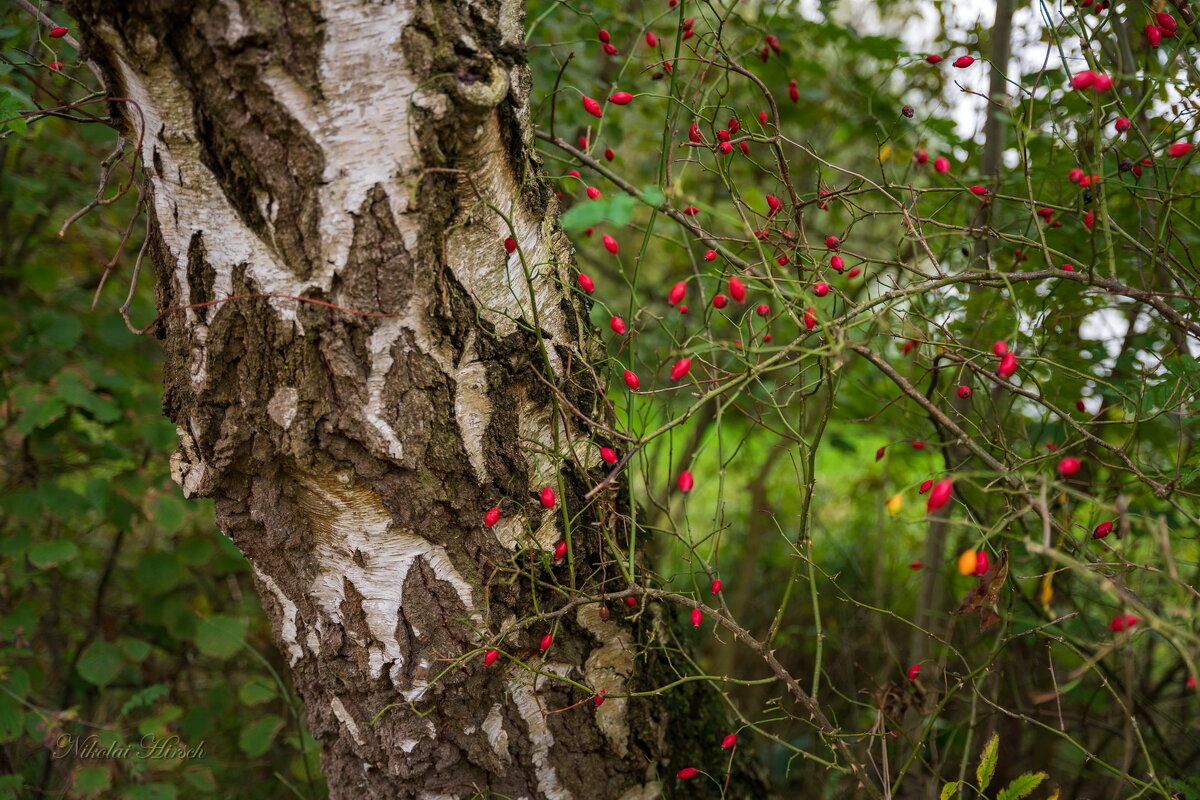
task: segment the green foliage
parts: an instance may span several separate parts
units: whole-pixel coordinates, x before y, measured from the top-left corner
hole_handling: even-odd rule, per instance
[[[1027,777],[1004,772],[994,737],[975,776],[980,792],[1018,794],[1045,777],[1079,776],[1078,794],[1107,794],[1114,783],[1163,798],[1163,786],[1140,776],[1177,773],[1198,758],[1185,722],[1198,697],[1184,682],[1200,662],[1194,587],[1200,556],[1198,368],[1195,340],[1200,208],[1196,159],[1167,156],[1169,143],[1197,140],[1196,115],[1175,113],[1165,100],[1191,91],[1179,64],[1196,58],[1194,31],[1151,49],[1140,36],[1145,7],[1100,14],[1017,3],[1015,15],[1047,48],[1026,48],[1002,106],[987,107],[989,30],[966,33],[954,4],[697,5],[563,7],[537,0],[531,5],[536,120],[573,150],[540,140],[582,271],[596,281],[591,320],[606,339],[617,430],[637,443],[627,490],[653,558],[636,578],[708,601],[711,578],[725,581],[718,606],[764,638],[846,732],[878,734],[901,794],[918,773],[956,777],[949,795],[969,791],[965,731],[993,728],[1019,710],[1036,719],[1005,738],[1005,763],[1047,767]],[[726,689],[742,720],[762,725],[764,758],[784,794],[839,797],[828,770],[805,760],[813,745],[811,720],[779,703],[775,686]],[[967,549],[1010,554],[1009,575],[999,588],[998,624],[980,634],[978,613],[950,616],[980,580],[957,572],[958,554]],[[720,636],[699,639],[702,654],[683,674],[761,675],[761,658]],[[669,209],[699,208],[687,227],[671,220],[660,205],[628,204],[629,218],[610,213],[622,185],[659,188]],[[936,534],[918,486],[945,476],[955,480],[948,528]],[[1109,94],[1070,91],[1069,75],[1097,64],[1118,81]],[[993,146],[1003,167],[984,171],[985,134],[971,130],[990,112],[1006,123]],[[582,112],[578,95],[602,99],[619,89],[636,96],[627,106],[605,105],[600,120]],[[1144,715],[1136,749],[1106,731],[1125,726],[1130,696]],[[932,13],[937,37],[911,50],[908,21],[916,13]],[[1010,382],[997,380],[996,340],[1018,353],[1019,369]],[[712,306],[732,275],[747,283],[747,303]],[[749,155],[717,147],[734,118]],[[1067,480],[1055,468],[1064,454],[1082,458],[1081,475]],[[686,315],[665,300],[677,281],[687,285]],[[1114,617],[1132,613],[1139,621],[1129,634],[1109,630]],[[841,237],[845,271],[834,269],[828,235]],[[620,377],[626,368],[640,375],[641,392],[627,392]],[[691,357],[687,379],[668,379],[673,362]],[[619,53],[603,55],[597,29],[608,30]],[[1100,180],[1087,188],[1067,177],[1075,167]],[[684,468],[696,478],[686,496],[674,488]],[[612,315],[622,316],[632,334],[610,335]],[[980,59],[968,70],[949,66],[963,52]],[[1119,531],[1100,541],[1090,536],[1106,520]],[[1134,129],[1117,136],[1116,116],[1134,119]],[[615,256],[600,246],[603,233],[619,240]],[[783,211],[769,216],[766,195],[782,199]],[[767,33],[782,44],[760,59]],[[904,506],[891,516],[884,503],[898,494]],[[948,56],[937,68],[924,62],[926,52]],[[951,161],[944,175],[931,169],[938,155]],[[819,322],[810,334],[803,318],[809,307]],[[603,200],[587,200],[584,186],[600,188]],[[1115,773],[1100,764],[1137,763]],[[678,34],[691,17],[695,36]]]
[[[1054,47],[1085,38],[1091,59],[1135,58],[1111,95],[1067,91],[1064,78],[1086,60],[1011,76],[1000,148],[1011,164],[986,175],[979,137],[955,124],[958,107],[985,103],[987,64],[962,72],[931,68],[898,37],[867,32],[862,7],[768,3],[574,6],[533,0],[529,20],[537,124],[548,125],[556,102],[558,137],[616,151],[611,162],[543,148],[582,267],[597,279],[593,324],[621,313],[636,335],[615,339],[601,372],[638,371],[645,393],[611,393],[620,428],[641,445],[624,482],[652,563],[635,581],[708,599],[708,579],[724,577],[723,603],[788,666],[848,739],[886,750],[895,781],[957,774],[939,796],[1029,797],[1048,776],[1079,776],[1081,795],[1106,793],[1114,781],[1136,795],[1200,797],[1194,782],[1144,778],[1187,770],[1198,758],[1186,720],[1197,694],[1184,688],[1200,654],[1194,589],[1199,561],[1196,337],[1194,327],[1200,231],[1195,159],[1170,160],[1164,146],[1196,136],[1195,117],[1169,110],[1189,89],[1196,37],[1188,29],[1153,52],[1136,37],[1139,7],[1104,16],[1018,4],[1020,14],[1057,14],[1041,33]],[[137,233],[90,310],[103,268],[137,209],[131,195],[94,210],[58,239],[57,226],[89,197],[96,166],[115,142],[108,128],[16,114],[84,96],[78,85],[29,81],[54,56],[27,18],[3,11],[0,84],[0,378],[4,387],[0,571],[0,744],[21,774],[0,777],[0,796],[68,794],[145,798],[283,795],[288,780],[319,796],[315,741],[301,726],[242,557],[216,529],[211,504],[184,501],[166,471],[177,433],[161,416],[160,347],[130,334],[114,309],[124,301]],[[822,748],[808,718],[761,684],[762,658],[717,637],[702,640],[696,662],[678,657],[679,677],[726,676],[745,683],[722,687],[747,731],[737,757],[762,756],[783,796],[838,796],[840,773],[812,755]],[[106,744],[171,733],[206,755],[171,763],[83,765],[48,755],[44,742],[99,730]],[[949,616],[978,581],[954,569],[959,550],[1012,554],[994,629],[980,633],[974,616]],[[940,548],[917,486],[944,475],[957,481],[946,541]],[[987,41],[947,23],[951,4],[937,3],[939,37],[928,49],[983,54]],[[577,109],[578,91],[603,98],[615,87],[637,92],[637,100],[596,120]],[[1016,390],[997,381],[990,343],[1003,338],[1021,357]],[[969,732],[1011,720],[1001,765],[997,735],[988,739],[969,785]],[[718,312],[710,301],[736,273],[750,285],[751,303]],[[713,142],[736,116],[750,155],[718,155]],[[1082,455],[1088,470],[1079,480],[1062,479],[1052,452]],[[834,233],[859,278],[835,271],[823,239]],[[133,317],[152,319],[155,303],[146,281],[134,291]],[[695,357],[691,378],[672,387],[664,376],[679,356]],[[880,1],[881,23],[898,31],[912,9]],[[598,26],[613,30],[621,52],[607,61],[594,42]],[[687,282],[689,314],[665,305],[666,286]],[[696,206],[700,237],[662,212]],[[1134,749],[1121,735],[1131,712],[1148,717]],[[945,176],[914,160],[922,151],[952,159]],[[1133,610],[1141,621],[1132,631],[1110,631],[1108,620]],[[1084,280],[1027,275],[1070,263]],[[687,497],[671,489],[682,468],[698,477]],[[1107,519],[1121,523],[1110,539],[1093,541],[1090,531]],[[1088,189],[1066,179],[1073,167],[1102,179]],[[1129,136],[1111,134],[1117,113],[1137,119]],[[549,92],[570,52],[577,54],[557,95]],[[605,177],[608,168],[640,191],[635,199]],[[616,259],[598,245],[604,232],[622,241]],[[1034,763],[1049,771],[1015,775],[1002,767]],[[785,44],[760,61],[767,31]],[[766,196],[784,197],[785,211],[768,217]],[[686,17],[697,18],[695,38],[675,35]],[[1060,228],[1037,220],[1036,207],[1051,208]],[[663,49],[644,46],[644,31],[657,30]],[[813,299],[817,279],[835,287],[827,298]],[[957,385],[974,387],[971,402],[955,401]],[[602,188],[603,200],[584,200],[584,184]],[[897,494],[906,502],[891,516],[883,503]],[[986,185],[988,206],[966,188]],[[712,747],[695,742],[697,764]]]
[[[0,749],[19,774],[0,776],[0,797],[163,798],[290,796],[322,797],[313,738],[298,734],[297,701],[270,674],[283,672],[244,560],[215,527],[211,503],[185,501],[168,475],[168,459],[178,443],[174,427],[161,417],[161,349],[157,341],[132,335],[115,310],[124,300],[144,224],[136,218],[133,193],[81,217],[60,240],[57,229],[94,194],[99,163],[116,144],[115,134],[104,125],[73,125],[57,118],[0,122],[0,388],[6,400],[0,418],[4,446],[0,459]],[[79,100],[83,87],[44,77],[46,54],[33,19],[13,6],[0,13],[0,51],[21,68],[0,63],[0,121],[41,106],[59,105],[48,89]],[[46,743],[66,735],[76,742],[94,733],[107,745],[137,747],[143,736],[178,736],[182,747],[204,746],[202,756],[177,759],[55,757]],[[132,219],[135,234],[91,309],[103,268]],[[154,296],[145,269],[131,309],[137,319],[152,316]],[[105,195],[114,196],[128,179],[128,148]],[[56,41],[65,62],[75,58],[68,45]],[[276,735],[285,723],[292,736]]]
[[[994,732],[982,751],[976,773],[978,787],[981,792],[985,792],[989,786],[996,767],[998,756],[999,734]]]
[[[1045,773],[1040,772],[1036,773],[1028,773],[1018,776],[1004,789],[997,794],[997,800],[1018,800],[1029,796],[1047,777]]]

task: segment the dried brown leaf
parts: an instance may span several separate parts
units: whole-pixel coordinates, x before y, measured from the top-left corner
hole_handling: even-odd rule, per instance
[[[959,608],[950,613],[954,615],[979,612],[980,616],[980,632],[984,631],[1001,620],[993,607],[998,604],[1001,590],[1007,578],[1009,569],[1007,549],[1004,549],[991,565],[988,570],[980,579],[979,583],[968,592]]]

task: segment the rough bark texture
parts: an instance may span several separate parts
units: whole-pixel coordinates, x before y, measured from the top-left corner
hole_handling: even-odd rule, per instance
[[[587,505],[582,496],[602,475],[595,439],[571,414],[557,414],[553,384],[582,412],[602,418],[601,389],[589,366],[600,353],[582,300],[571,292],[570,246],[558,229],[554,195],[539,179],[530,142],[521,2],[482,0],[444,4],[421,0],[76,0],[68,5],[82,24],[88,55],[100,65],[134,141],[139,141],[150,185],[151,243],[161,309],[249,294],[299,295],[378,316],[364,316],[288,299],[242,299],[166,314],[157,331],[167,350],[165,412],[178,426],[181,444],[171,469],[187,495],[216,497],[219,524],[248,557],[322,754],[333,797],[653,798],[664,792],[663,778],[685,764],[662,757],[671,735],[706,736],[687,727],[671,732],[663,702],[614,699],[594,708],[589,689],[620,695],[651,680],[635,642],[651,640],[652,613],[634,625],[586,603],[557,618],[529,623],[536,592],[543,611],[561,607],[579,592],[626,588],[605,542],[625,540],[611,495]],[[506,657],[485,669],[481,650],[502,634]],[[559,493],[560,506],[548,512],[537,501],[544,485]],[[555,566],[548,553],[566,535],[571,558]],[[505,516],[493,529],[482,527],[483,512],[499,504]],[[553,648],[539,656],[539,639],[553,631]],[[521,245],[512,256],[500,244],[508,235]]]

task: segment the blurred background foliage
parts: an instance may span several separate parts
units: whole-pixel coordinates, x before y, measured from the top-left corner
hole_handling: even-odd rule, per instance
[[[767,638],[844,731],[868,733],[871,769],[908,797],[936,797],[942,782],[971,776],[984,740],[1001,733],[997,785],[1030,770],[1049,773],[1038,796],[1199,796],[1196,672],[1200,657],[1197,408],[1197,343],[1129,298],[1053,280],[944,287],[857,315],[834,341],[801,340],[805,307],[828,319],[893,288],[983,268],[1011,273],[1071,267],[1162,296],[1193,323],[1197,318],[1198,189],[1194,164],[1164,156],[1168,144],[1196,139],[1194,31],[1152,49],[1140,34],[1163,4],[1123,3],[1110,10],[1017,3],[1007,93],[1022,92],[990,145],[1001,169],[985,172],[992,5],[903,3],[569,4],[534,2],[532,65],[543,158],[569,211],[563,221],[596,288],[592,321],[610,344],[613,410],[636,436],[684,420],[636,455],[632,495],[658,581],[727,610],[757,636]],[[781,796],[848,796],[843,777],[807,755],[825,752],[804,715],[772,684],[726,690]],[[851,345],[866,345],[1008,467],[1043,508],[1012,512],[1020,493],[975,459]],[[958,555],[969,548],[1011,558],[997,626],[980,634],[977,615],[949,616],[980,579],[959,574]],[[755,680],[767,674],[759,656],[706,625],[697,661],[680,671]],[[955,477],[956,509],[948,529],[936,535],[918,486],[948,475]],[[697,398],[788,350],[797,357],[716,403],[695,407]],[[992,384],[997,339],[1019,354],[1021,396]],[[1118,79],[1119,92],[1098,96],[1067,89],[1069,76],[1091,66]],[[746,304],[711,305],[733,274],[750,286]],[[627,105],[606,104],[599,120],[581,108],[581,95],[603,101],[617,89],[635,95]],[[651,207],[660,195],[705,231],[702,239]],[[971,185],[987,188],[993,236],[978,235],[984,213]],[[1063,481],[1054,468],[1069,453],[1085,463],[1077,478]],[[1132,611],[1140,620],[1131,635],[1110,630],[1112,619]],[[829,235],[840,237],[846,273],[830,268]],[[689,379],[674,382],[667,373],[683,355],[694,359]],[[627,367],[639,375],[643,396],[626,393],[620,376]],[[652,197],[649,204],[628,201],[614,176]],[[686,311],[667,302],[669,288],[687,284]],[[774,107],[779,108],[780,160],[771,151]],[[686,468],[697,488],[682,495],[675,480]],[[1116,521],[1116,534],[1092,541],[1096,525]],[[767,194],[783,199],[784,212],[768,217]],[[610,332],[611,315],[624,318],[632,335]],[[908,231],[899,206],[917,219],[921,238]],[[1121,136],[1113,123],[1127,114],[1135,128]],[[749,151],[715,149],[724,135]],[[834,287],[826,299],[812,293],[818,280]],[[968,69],[951,68],[961,54],[977,59]],[[618,240],[617,255],[601,245],[603,233]],[[719,599],[708,590],[714,576],[725,583]],[[932,169],[940,155],[951,162],[945,175]],[[974,389],[968,402],[955,397],[959,385]],[[1124,453],[1148,481],[1124,468]],[[781,162],[800,201],[794,206]]]
[[[105,125],[45,118],[33,123],[9,122],[0,143],[0,380],[3,389],[0,522],[0,797],[129,798],[133,800],[215,797],[324,797],[315,745],[299,718],[244,558],[215,527],[211,501],[185,502],[169,474],[169,457],[178,444],[175,429],[161,414],[161,344],[130,333],[116,309],[126,301],[132,265],[145,233],[136,188],[83,216],[59,239],[58,229],[95,194],[100,164],[114,149],[116,134]],[[0,120],[65,96],[80,100],[94,81],[65,41],[46,39],[29,16],[7,3],[0,13]],[[192,757],[85,758],[86,753],[157,741],[192,750]],[[145,325],[155,314],[152,282],[146,269],[132,303],[131,316]],[[100,278],[129,226],[131,238],[92,310]],[[114,198],[129,182],[129,161],[120,160],[105,196]],[[64,75],[53,74],[44,63],[64,61]],[[83,110],[103,114],[102,103]]]
[[[955,471],[958,510],[939,562],[922,564],[930,531],[918,485],[955,465],[953,447],[878,369],[847,350],[813,344],[812,356],[758,377],[728,406],[705,405],[638,455],[629,488],[659,583],[710,600],[708,580],[721,576],[724,600],[742,625],[771,644],[845,731],[869,735],[872,769],[904,783],[905,796],[936,796],[938,781],[969,776],[989,732],[1000,731],[999,777],[1044,769],[1066,797],[1120,797],[1154,773],[1181,796],[1200,797],[1189,779],[1200,756],[1198,695],[1185,684],[1200,658],[1195,427],[1197,364],[1178,332],[1127,301],[1073,283],[1023,282],[1006,289],[946,288],[859,319],[847,336],[884,357],[905,378],[940,402],[961,383],[975,387],[964,424],[1019,470],[1063,530],[1047,547],[1037,515],[1008,516],[1004,490],[976,465]],[[722,242],[721,259],[704,262],[705,246],[661,213],[625,200],[597,169],[543,141],[543,157],[568,209],[585,204],[584,183],[605,193],[570,226],[581,266],[597,283],[593,322],[610,344],[614,410],[627,430],[641,435],[679,416],[697,395],[678,391],[630,397],[619,378],[626,366],[640,373],[643,389],[663,388],[676,357],[697,356],[694,374],[715,382],[797,341],[806,305],[830,316],[929,265],[890,202],[861,178],[891,187],[924,218],[926,242],[947,273],[969,269],[979,240],[968,229],[980,203],[962,188],[982,183],[994,193],[991,265],[1009,271],[1070,263],[1131,285],[1175,293],[1168,302],[1195,320],[1196,167],[1156,161],[1141,180],[1120,167],[1195,133],[1194,108],[1179,100],[1195,38],[1187,33],[1151,54],[1133,38],[1142,95],[1137,136],[1113,138],[1114,110],[1062,89],[1068,72],[1013,75],[1031,93],[1005,129],[1003,181],[981,173],[982,136],[963,124],[962,106],[983,98],[954,92],[954,79],[986,94],[987,64],[952,71],[949,59],[988,52],[987,26],[950,24],[954,5],[883,2],[701,4],[532,2],[528,10],[537,125],[585,149],[632,185],[698,211],[695,219]],[[318,765],[242,558],[214,526],[210,502],[184,502],[167,468],[177,435],[160,414],[159,344],[130,334],[118,313],[144,230],[135,190],[89,213],[58,238],[63,221],[87,202],[115,139],[108,127],[49,118],[8,124],[0,146],[0,380],[4,383],[0,569],[0,797],[323,797]],[[746,724],[737,757],[760,759],[780,797],[839,797],[839,775],[804,755],[821,745],[775,684],[728,687],[730,710]],[[91,77],[67,44],[49,39],[11,7],[0,13],[0,115],[89,96]],[[1164,501],[1040,402],[994,388],[964,365],[938,370],[943,347],[990,371],[992,342],[1001,338],[1022,355],[1021,385],[1130,455],[1138,466],[1177,492]],[[1011,556],[999,627],[979,634],[974,617],[948,617],[975,581],[954,568],[967,547]],[[778,103],[785,156],[804,211],[794,218],[757,114],[770,106],[752,82],[695,56],[711,53],[718,30],[723,51],[763,81]],[[171,734],[203,755],[171,759],[55,758],[61,735],[123,744]],[[753,681],[768,675],[757,655],[704,627],[697,661],[679,669]],[[728,276],[727,254],[762,264],[748,303],[717,312],[710,301]],[[709,146],[731,117],[754,135],[748,156],[681,147],[694,120]],[[919,11],[937,20],[925,51],[917,52],[894,34]],[[639,96],[596,121],[580,109],[579,92],[602,99],[617,88]],[[1065,448],[1088,461],[1084,482],[1058,482],[1052,448]],[[1074,35],[1080,18],[1066,5],[1051,13],[1063,36],[1040,35],[1052,52]],[[824,236],[840,235],[857,280],[830,271]],[[1107,627],[1133,594],[1142,625],[1119,637]],[[153,288],[144,274],[130,312],[142,325],[154,316]],[[1073,167],[1101,175],[1104,190],[1088,192],[1066,178]],[[130,225],[133,233],[92,310],[97,284]],[[1102,58],[1113,30],[1093,15],[1088,32]],[[687,315],[666,304],[668,286],[688,281]],[[768,226],[765,195],[785,197],[790,209]],[[1088,538],[1096,523],[1119,519],[1119,533],[1100,543]],[[1149,10],[1139,2],[1118,7],[1134,32]],[[1038,225],[1031,206],[1052,206],[1062,228]],[[838,290],[819,304],[809,290],[818,274]],[[690,495],[672,491],[681,469],[697,476]],[[624,316],[635,336],[612,336],[609,315]],[[1111,225],[1082,226],[1087,209],[1101,209]],[[130,166],[120,160],[107,195],[115,194]],[[598,29],[609,30],[618,55],[603,54]],[[620,240],[619,258],[600,246],[603,232]],[[684,42],[679,27],[690,16],[698,33]],[[949,56],[937,69],[924,62],[926,51]],[[944,154],[953,164],[946,176],[930,168]],[[782,45],[761,58],[768,33]]]

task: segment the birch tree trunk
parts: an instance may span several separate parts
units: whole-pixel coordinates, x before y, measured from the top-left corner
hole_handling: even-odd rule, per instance
[[[653,610],[632,623],[623,604],[611,612],[579,597],[628,587],[611,549],[627,541],[614,493],[587,504],[582,497],[602,476],[597,437],[561,399],[592,419],[604,419],[603,384],[592,367],[602,353],[574,284],[570,246],[557,226],[556,199],[539,175],[531,142],[522,4],[514,0],[449,3],[389,0],[72,0],[68,8],[82,23],[87,55],[97,63],[140,151],[149,180],[150,242],[160,308],[188,306],[163,316],[155,331],[166,343],[165,408],[181,438],[171,471],[188,497],[214,496],[220,525],[247,557],[322,754],[334,798],[655,798],[664,792],[662,776],[685,764],[665,757],[674,736],[703,737],[694,706],[682,731],[664,703],[613,698],[596,708],[591,692],[622,695],[656,681],[639,644],[666,627]],[[506,653],[494,667],[482,666],[482,648],[495,645]],[[549,553],[562,538],[570,541],[570,557],[555,565]],[[483,527],[484,510],[500,504],[505,514],[494,528]],[[537,498],[547,485],[559,495],[558,506],[547,511]],[[556,638],[543,657],[538,644],[547,632]],[[520,246],[511,256],[501,244],[510,235]],[[689,797],[705,796],[709,789],[689,784]],[[569,608],[548,620],[535,613]]]

